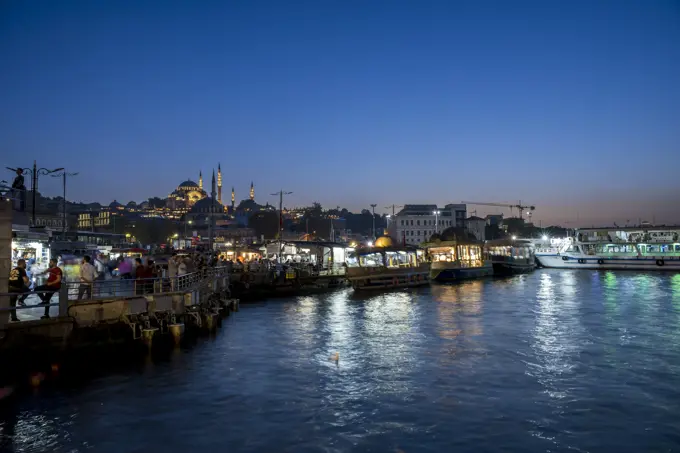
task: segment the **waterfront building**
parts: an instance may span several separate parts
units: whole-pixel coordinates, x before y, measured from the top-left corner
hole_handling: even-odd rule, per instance
[[[485,217],[488,226],[499,226],[502,224],[504,216],[503,214],[490,214]]]
[[[408,204],[393,217],[390,217],[390,226],[389,231],[401,242],[405,244],[416,245],[429,240],[432,235],[436,233],[440,233],[446,229],[452,227],[464,228],[467,210],[465,204],[448,204],[443,208],[438,208],[436,204]]]
[[[484,241],[486,238],[485,232],[486,232],[487,221],[479,217],[472,216],[466,219],[465,227],[467,231],[475,236],[478,241]]]

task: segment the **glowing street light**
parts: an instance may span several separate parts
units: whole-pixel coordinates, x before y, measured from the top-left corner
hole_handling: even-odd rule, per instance
[[[435,233],[438,233],[438,217],[441,213],[441,211],[440,210],[437,210],[433,211],[433,213],[435,216]]]

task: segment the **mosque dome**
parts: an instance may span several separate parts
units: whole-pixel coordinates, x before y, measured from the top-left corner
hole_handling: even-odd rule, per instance
[[[199,189],[199,185],[195,182],[190,180],[187,180],[183,182],[178,186],[178,190],[197,190]]]
[[[192,207],[190,211],[192,213],[211,213],[211,208],[213,213],[223,213],[225,209],[223,205],[216,200],[209,197],[206,197],[195,202]]]
[[[113,209],[117,209],[123,207],[123,205],[115,200],[109,204],[109,208]]]
[[[392,239],[388,236],[382,236],[376,240],[374,246],[384,248],[393,246],[393,243]]]

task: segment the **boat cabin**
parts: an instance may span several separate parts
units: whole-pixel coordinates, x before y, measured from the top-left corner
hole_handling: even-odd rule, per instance
[[[486,242],[486,248],[489,258],[492,262],[495,274],[512,274],[530,272],[535,268],[535,249],[533,244],[530,240],[514,239],[500,239]]]

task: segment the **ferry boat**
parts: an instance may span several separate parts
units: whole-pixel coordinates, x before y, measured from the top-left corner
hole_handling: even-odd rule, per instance
[[[430,279],[441,282],[448,282],[465,279],[469,279],[483,277],[493,275],[493,267],[491,261],[487,259],[486,255],[484,251],[483,244],[475,242],[447,241],[427,243],[423,245],[431,257]]]
[[[500,239],[486,242],[486,251],[492,264],[495,275],[508,275],[532,272],[536,268],[534,245],[530,240],[520,239]]]
[[[620,270],[643,270],[676,271],[680,270],[680,245],[679,241],[680,227],[635,227],[631,228],[614,227],[606,228],[578,229],[576,235],[565,242],[556,253],[536,255],[542,266],[552,268]]]
[[[392,288],[421,286],[429,284],[429,272],[430,264],[426,259],[424,250],[413,246],[402,245],[404,246],[394,245],[390,237],[381,237],[376,241],[375,246],[358,248],[349,254],[346,260],[347,268],[347,278],[355,290],[388,289]]]

